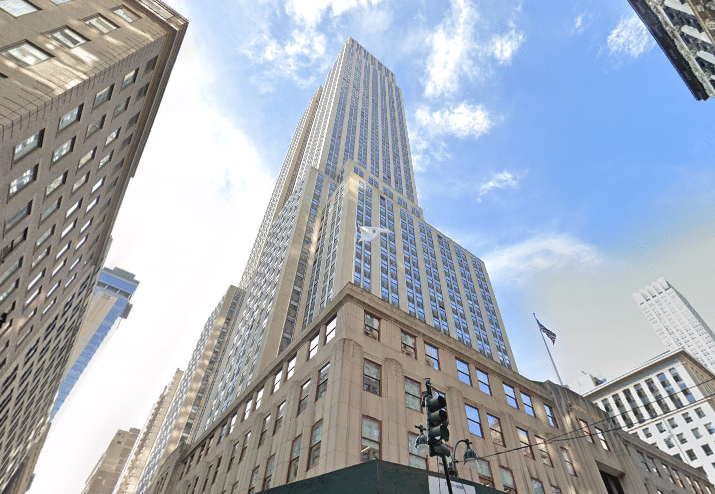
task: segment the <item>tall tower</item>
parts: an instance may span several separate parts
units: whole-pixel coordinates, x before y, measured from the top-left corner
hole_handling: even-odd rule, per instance
[[[111,494],[114,487],[135,443],[140,432],[138,429],[131,428],[129,431],[119,430],[112,439],[107,449],[96,465],[86,482],[82,494]]]
[[[68,367],[61,385],[50,416],[51,421],[60,408],[109,332],[120,319],[126,319],[132,307],[130,300],[139,283],[135,278],[133,274],[118,268],[111,269],[103,268],[88,307],[87,314],[76,338],[74,348],[68,362]]]
[[[715,334],[685,298],[671,285],[662,277],[644,288],[632,294],[647,319],[668,349],[675,350],[682,347],[696,359],[710,370],[715,373]]]
[[[108,0],[40,1],[15,0],[0,2],[0,135],[0,322],[0,457],[0,492],[23,491],[27,470],[32,471],[29,452],[37,444],[50,412],[111,241],[111,232],[130,179],[134,176],[187,27],[187,20],[155,0],[114,2]]]
[[[342,49],[328,75],[324,86],[317,90],[299,122],[292,139],[240,285],[245,290],[234,337],[219,370],[220,377],[209,398],[201,432],[264,370],[327,306],[334,295],[350,282],[511,369],[517,369],[483,262],[423,220],[423,213],[418,204],[401,91],[392,72],[351,37]],[[363,226],[383,227],[391,233],[360,243],[359,228]]]

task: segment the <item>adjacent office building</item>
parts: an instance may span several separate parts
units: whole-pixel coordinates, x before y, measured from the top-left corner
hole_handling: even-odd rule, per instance
[[[32,466],[25,459],[42,434],[110,244],[112,228],[129,181],[135,173],[187,26],[186,19],[154,0],[128,0],[121,3],[102,0],[15,0],[0,2],[0,93],[4,96],[0,110],[0,288],[0,410],[0,490],[22,491]]]
[[[644,288],[632,294],[639,307],[649,322],[668,349],[675,350],[682,347],[711,372],[715,372],[715,334],[685,298],[671,285],[662,277]]]
[[[715,95],[715,4],[712,0],[628,0],[631,5],[648,28],[693,95],[698,100],[705,100]]]
[[[143,455],[147,458],[134,488],[122,481],[114,494],[144,494],[153,480],[157,467],[181,442],[185,442],[192,434],[198,422],[200,411],[204,408],[204,404],[215,379],[217,367],[222,356],[231,332],[243,291],[234,286],[230,286],[206,322],[190,360],[165,414],[158,431],[155,440],[142,446],[142,451],[137,451],[136,455]]]
[[[608,416],[587,400],[553,383],[535,383],[518,374],[484,262],[425,221],[417,200],[401,93],[392,72],[354,40],[349,39],[298,123],[240,286],[245,292],[214,387],[205,399],[197,433],[176,447],[156,469],[151,494],[251,493],[290,483],[295,492],[310,492],[323,483],[322,476],[369,461],[388,462],[440,472],[436,459],[427,459],[415,449],[416,425],[425,422],[420,403],[426,377],[446,399],[453,447],[460,438],[470,439],[480,458],[476,472],[459,467],[463,478],[507,492],[589,492],[628,493],[686,492],[686,481],[700,489],[696,494],[712,494],[713,488],[701,470],[690,467],[629,434],[611,428]],[[659,459],[654,471],[639,467],[639,455]],[[343,481],[340,492],[369,492]],[[395,492],[406,492],[403,483],[393,482]],[[376,236],[363,226],[383,228]],[[461,458],[462,444],[453,453]]]
[[[715,479],[715,375],[682,348],[659,355],[624,375],[598,386],[584,395],[605,410],[617,424],[647,442],[695,467],[702,467],[710,479]]]
[[[112,491],[127,460],[140,431],[133,428],[128,431],[118,430],[105,452],[101,457],[86,482],[82,494],[111,494]]]
[[[103,268],[96,285],[88,306],[84,321],[75,340],[74,348],[68,362],[68,368],[61,385],[50,416],[51,421],[60,408],[83,372],[110,331],[120,319],[126,319],[132,307],[130,300],[139,283],[131,273],[117,268],[111,269]]]

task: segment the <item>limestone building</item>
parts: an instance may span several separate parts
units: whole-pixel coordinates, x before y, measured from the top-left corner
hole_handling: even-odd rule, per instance
[[[132,428],[129,431],[119,430],[112,439],[107,449],[98,462],[88,478],[82,491],[82,494],[111,494],[126,461],[139,434],[140,430]]]
[[[151,494],[246,494],[314,478],[320,486],[320,476],[375,459],[439,472],[436,460],[423,457],[415,450],[416,425],[425,423],[419,403],[425,377],[447,398],[452,446],[461,438],[470,438],[480,458],[476,472],[459,471],[463,477],[507,492],[629,494],[685,493],[690,484],[697,494],[715,494],[703,471],[693,468],[614,426],[607,414],[582,397],[552,383],[535,383],[518,374],[486,269],[482,261],[426,222],[417,201],[401,93],[393,73],[352,38],[348,40],[297,126],[240,286],[245,292],[216,382],[207,397],[200,427],[156,468]],[[655,470],[648,469],[647,457],[659,462]]]
[[[600,385],[584,395],[610,414],[618,424],[647,442],[695,467],[702,467],[710,479],[715,479],[715,404],[715,375],[682,348],[667,352],[648,361],[624,375]]]
[[[628,0],[631,5],[648,28],[693,95],[698,100],[705,100],[715,95],[715,2],[711,0]]]
[[[33,469],[25,457],[41,437],[90,298],[110,244],[112,228],[130,179],[135,173],[188,23],[180,15],[154,0],[116,2],[101,0],[15,0],[0,2],[0,155],[0,330],[0,491],[24,491],[25,468]]]
[[[690,304],[687,299],[662,277],[644,288],[632,294],[640,309],[657,334],[668,349],[673,350],[683,348],[703,365],[715,373],[715,334]]]

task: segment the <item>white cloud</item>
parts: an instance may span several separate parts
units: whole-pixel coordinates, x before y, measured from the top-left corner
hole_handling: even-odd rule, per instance
[[[479,187],[478,201],[481,201],[482,197],[491,191],[497,189],[505,189],[510,188],[514,189],[518,188],[520,182],[523,177],[523,174],[519,173],[514,174],[506,170],[502,171],[503,172],[494,173],[492,177],[482,183]]]
[[[510,63],[514,55],[524,42],[527,36],[513,28],[511,31],[505,34],[494,36],[490,42],[491,52],[496,60],[502,65]]]
[[[451,135],[461,138],[471,137],[476,139],[489,131],[499,117],[494,117],[481,105],[473,105],[463,102],[458,105],[448,104],[444,109],[433,111],[425,107],[418,109],[416,113],[416,120],[421,129],[431,136],[438,136]]]
[[[423,81],[426,96],[435,97],[457,93],[463,78],[470,80],[483,76],[490,71],[490,61],[494,60],[499,64],[509,64],[526,38],[525,34],[517,29],[512,19],[508,21],[509,30],[504,33],[494,33],[489,19],[483,17],[474,5],[468,0],[452,0],[450,8],[446,16],[427,40],[430,52]],[[490,19],[501,15],[490,10]],[[520,11],[518,4],[508,16]]]
[[[572,28],[572,32],[577,33],[577,34],[583,32],[586,27],[587,22],[589,17],[588,13],[584,12],[578,15],[574,20]]]
[[[527,283],[532,276],[540,272],[552,272],[567,268],[590,268],[603,262],[603,256],[595,246],[582,242],[568,234],[538,234],[519,243],[498,248],[482,257],[489,269],[491,278],[498,279],[503,283],[522,286]]]
[[[611,55],[620,58],[636,58],[655,46],[655,42],[645,26],[634,12],[632,15],[622,18],[618,25],[609,35],[607,41],[608,50]]]
[[[348,11],[355,8],[364,8],[376,5],[382,0],[291,0],[286,5],[286,10],[299,24],[316,27],[321,21],[324,15],[330,11],[330,15],[334,17],[339,16]]]

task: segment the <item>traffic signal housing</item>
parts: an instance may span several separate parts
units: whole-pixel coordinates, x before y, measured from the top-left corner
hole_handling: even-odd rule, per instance
[[[446,411],[447,400],[442,396],[437,395],[436,397],[430,394],[425,396],[425,407],[427,410],[428,442],[430,449],[429,453],[430,457],[437,456],[450,456],[450,449],[441,442],[449,442],[448,415]]]

